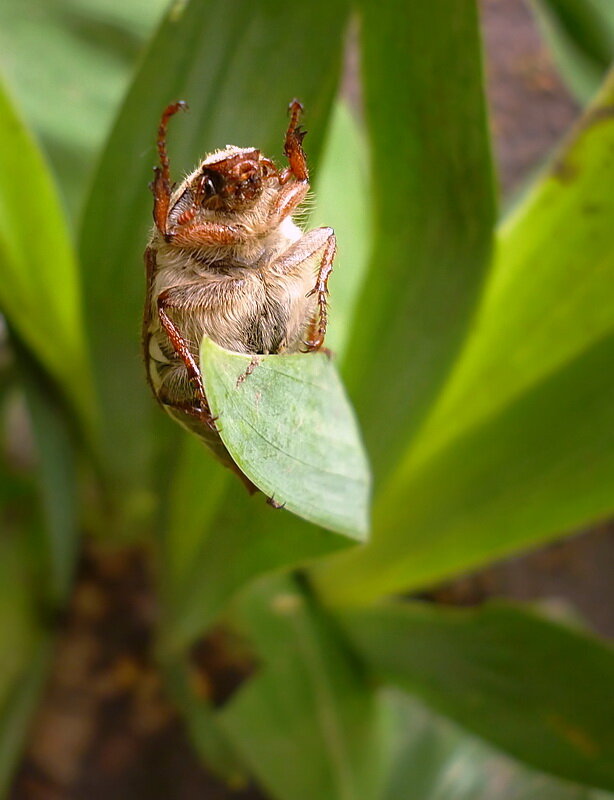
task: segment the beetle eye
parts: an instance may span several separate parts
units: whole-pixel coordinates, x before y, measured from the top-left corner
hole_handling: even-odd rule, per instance
[[[219,173],[205,168],[202,173],[202,189],[204,193],[204,198],[207,199],[212,197],[220,191],[224,184],[224,178]]]

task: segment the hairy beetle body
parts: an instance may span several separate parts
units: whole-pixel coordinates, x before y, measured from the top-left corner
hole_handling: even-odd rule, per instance
[[[326,328],[327,282],[335,252],[335,237],[331,228],[319,228],[304,234],[291,218],[309,191],[308,172],[301,142],[304,134],[297,124],[302,106],[295,100],[291,105],[291,119],[284,144],[290,167],[280,170],[257,149],[229,146],[207,156],[177,188],[171,188],[165,141],[167,120],[184,104],[174,103],[163,113],[158,140],[160,163],[153,183],[155,224],[146,250],[147,288],[143,327],[143,347],[148,380],[156,399],[174,418],[197,435],[229,466],[234,466],[221,441],[209,408],[199,365],[199,346],[205,334],[227,350],[251,354],[289,353],[301,350],[317,350],[322,346]]]

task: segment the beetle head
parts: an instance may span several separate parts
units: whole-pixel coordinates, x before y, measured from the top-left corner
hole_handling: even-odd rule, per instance
[[[211,156],[202,163],[200,170],[198,191],[203,207],[212,210],[239,210],[253,205],[262,194],[263,180],[267,175],[267,167],[261,160],[259,150],[253,148],[237,150],[233,148]]]

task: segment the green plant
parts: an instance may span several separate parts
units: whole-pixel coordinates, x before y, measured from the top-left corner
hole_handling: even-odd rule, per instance
[[[0,668],[0,785],[6,787],[50,658],[49,612],[67,603],[81,528],[108,542],[143,542],[155,553],[162,609],[157,652],[170,692],[185,715],[198,751],[229,779],[250,771],[274,798],[350,800],[491,796],[493,773],[505,782],[497,797],[605,798],[614,785],[612,728],[604,703],[612,684],[614,657],[606,644],[525,609],[494,605],[464,613],[382,598],[417,589],[608,516],[614,507],[613,308],[614,75],[609,76],[575,132],[514,213],[497,229],[475,0],[435,0],[409,3],[236,1],[232,15],[222,0],[172,2],[135,74],[87,192],[64,158],[53,157],[57,181],[75,214],[72,235],[48,168],[6,93],[0,96],[0,298],[16,359],[1,388],[5,412],[24,391],[39,455],[38,471],[0,464],[3,523],[0,593],[0,652],[10,654]],[[336,228],[341,250],[331,286],[334,303],[330,343],[359,416],[373,466],[375,486],[371,539],[365,547],[248,498],[237,481],[152,405],[141,373],[137,335],[143,293],[141,259],[150,218],[149,181],[157,119],[167,101],[184,96],[192,110],[173,131],[171,154],[176,170],[228,140],[279,152],[284,107],[296,95],[308,109],[308,151],[316,178],[316,219]],[[250,642],[260,667],[221,710],[214,710],[194,690],[188,666],[188,649],[222,615]],[[365,129],[336,98],[344,40],[352,14],[359,23]],[[445,765],[455,758],[468,765],[473,782],[445,795]],[[497,755],[469,735],[473,733],[517,759]],[[102,134],[82,149],[93,155]]]

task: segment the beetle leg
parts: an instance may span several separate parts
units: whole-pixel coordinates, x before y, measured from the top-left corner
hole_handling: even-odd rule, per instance
[[[205,409],[202,405],[197,405],[194,401],[186,400],[183,401],[174,399],[167,395],[164,389],[160,389],[157,394],[157,398],[161,404],[171,407],[191,416],[193,416],[201,420],[203,419],[203,414],[209,414],[211,417],[208,405]],[[214,421],[218,420],[214,417],[210,418]]]
[[[206,411],[189,401],[178,401],[167,396],[163,390],[158,393],[158,399],[162,404],[182,413],[202,421],[204,412],[210,415],[210,413],[207,405]],[[229,455],[227,458],[221,459],[224,466],[231,470],[241,481],[249,494],[252,495],[261,491],[241,470]],[[214,426],[210,425],[216,434],[220,431]],[[214,423],[218,418],[212,417],[211,419]]]
[[[302,141],[307,133],[298,124],[303,107],[299,101],[295,99],[290,104],[289,108],[290,116],[290,122],[286,133],[284,145],[284,152],[289,161],[289,169],[284,170],[280,176],[280,183],[286,183],[292,176],[298,181],[307,183],[309,179],[309,174],[305,154],[302,145]]]
[[[290,115],[290,122],[286,133],[284,145],[284,152],[289,161],[289,167],[281,171],[278,175],[278,179],[282,188],[271,211],[270,218],[271,224],[277,224],[293,212],[304,199],[309,189],[309,174],[305,155],[302,145],[302,141],[306,133],[298,124],[302,110],[302,106],[299,101],[293,100],[289,107]]]
[[[173,230],[166,232],[164,237],[167,242],[185,247],[194,247],[239,244],[245,237],[244,232],[235,227],[211,221],[188,221],[187,223],[174,225]]]
[[[329,227],[320,227],[306,233],[272,261],[270,265],[271,271],[277,275],[288,275],[293,273],[298,274],[301,270],[301,265],[308,259],[315,257],[319,251],[324,251],[330,238],[335,238],[333,229]]]
[[[147,381],[154,395],[156,394],[153,384],[151,374],[151,366],[149,356],[149,344],[151,336],[150,330],[151,316],[151,295],[156,267],[156,250],[150,247],[147,247],[144,254],[146,269],[146,296],[144,308],[141,336],[141,340],[143,356],[146,367],[146,371]]]
[[[173,304],[169,301],[168,290],[157,297],[157,306],[160,322],[178,356],[183,362],[187,370],[188,376],[194,387],[196,395],[201,407],[199,414],[200,418],[213,430],[217,431],[214,418],[211,414],[207,400],[200,370],[191,352],[187,343],[167,313],[167,308],[171,308]]]
[[[309,184],[306,182],[302,183],[293,182],[283,185],[271,209],[268,224],[270,226],[277,226],[283,219],[292,214],[303,201],[309,190]]]
[[[158,167],[154,167],[154,179],[150,185],[154,198],[153,216],[156,227],[161,234],[165,235],[166,231],[166,223],[170,201],[170,192],[164,183],[162,176],[162,170]]]
[[[308,232],[273,261],[270,267],[274,273],[281,275],[296,274],[300,267],[305,261],[322,253],[319,264],[315,287],[305,295],[309,297],[317,294],[317,306],[316,313],[308,331],[307,339],[303,343],[308,351],[319,350],[323,345],[327,324],[327,296],[328,292],[327,283],[331,272],[336,251],[336,239],[333,229],[326,227],[321,227]]]
[[[170,170],[166,144],[167,128],[170,118],[181,109],[188,109],[187,104],[183,101],[178,101],[167,106],[163,113],[159,124],[157,142],[160,166],[154,168],[154,179],[150,186],[154,195],[154,204],[153,215],[156,226],[160,233],[166,235],[166,225],[172,188],[170,178]]]
[[[333,268],[333,263],[336,252],[336,238],[332,233],[327,242],[319,267],[316,284],[312,290],[308,293],[306,297],[317,295],[318,311],[310,326],[307,340],[304,343],[308,351],[317,351],[322,347],[326,332],[328,317],[327,307],[328,281]]]

